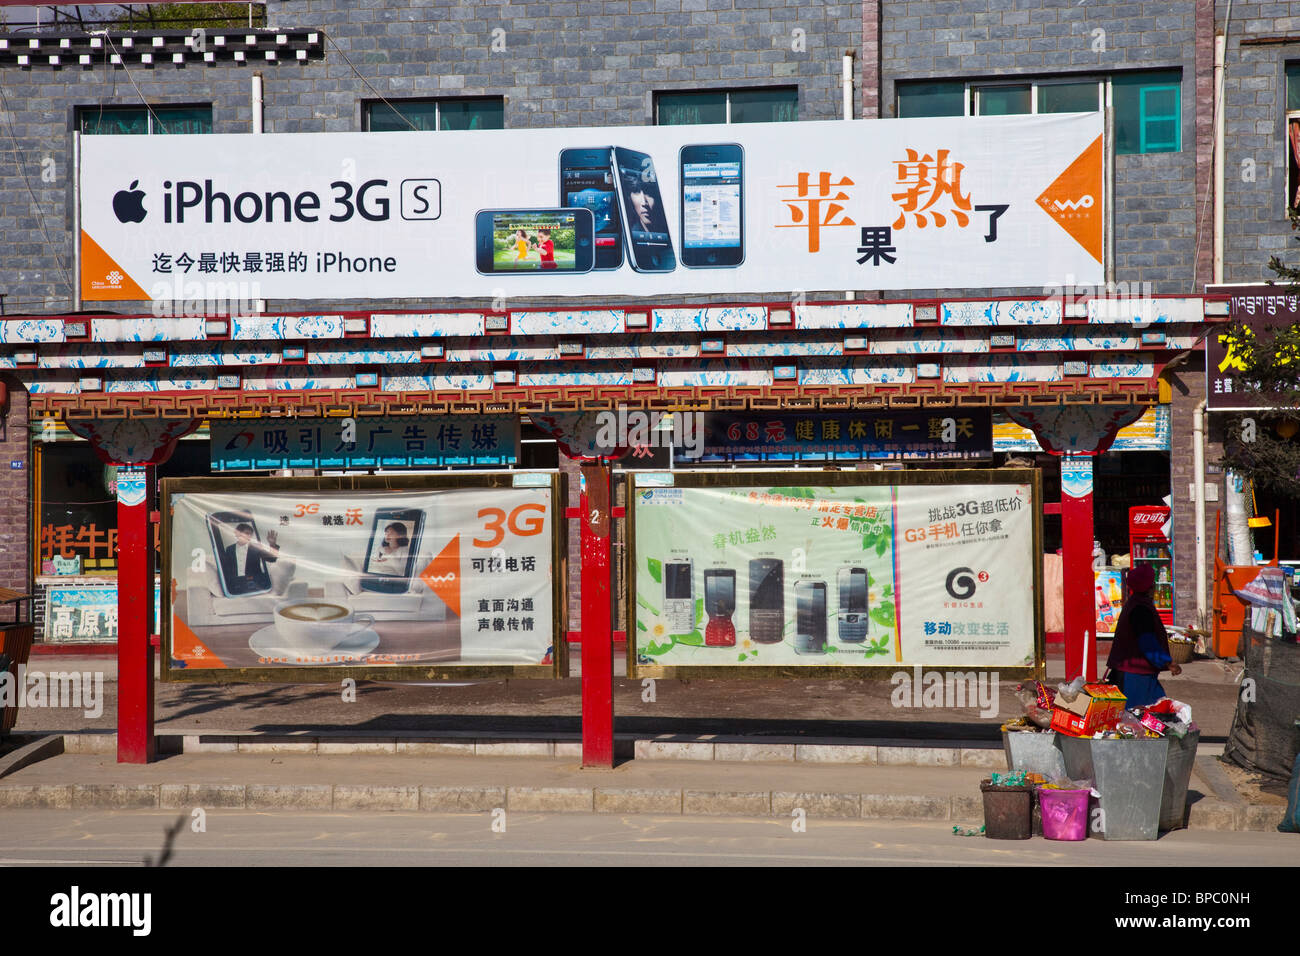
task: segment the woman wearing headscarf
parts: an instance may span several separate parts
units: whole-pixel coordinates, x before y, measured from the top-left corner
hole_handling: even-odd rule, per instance
[[[1157,677],[1162,670],[1168,669],[1173,677],[1181,674],[1181,666],[1171,661],[1167,633],[1152,599],[1152,589],[1155,583],[1155,573],[1151,565],[1138,565],[1126,574],[1129,593],[1118,619],[1107,664],[1110,681],[1120,687],[1127,699],[1127,707],[1134,708],[1149,705],[1167,696]]]

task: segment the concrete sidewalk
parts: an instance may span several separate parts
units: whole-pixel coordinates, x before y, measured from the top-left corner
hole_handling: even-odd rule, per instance
[[[385,751],[386,742],[337,739],[328,741],[346,752],[322,752],[321,744],[237,734],[238,741],[199,739],[210,748],[170,754],[149,765],[120,765],[106,749],[112,737],[47,736],[0,760],[0,807],[68,809],[204,809],[474,812],[508,811],[788,817],[798,808],[813,818],[922,820],[977,827],[984,816],[979,784],[1000,761],[1001,751],[990,751],[984,766],[842,763],[750,759],[720,760],[628,760],[611,770],[582,769],[576,743],[560,742],[565,754],[534,757],[419,753],[420,740],[407,740],[408,749]],[[1219,830],[1272,830],[1283,816],[1282,802],[1249,802],[1212,756],[1199,756],[1189,792],[1189,827]],[[181,751],[184,741],[171,740],[167,745]],[[294,746],[314,746],[311,752],[294,751]]]

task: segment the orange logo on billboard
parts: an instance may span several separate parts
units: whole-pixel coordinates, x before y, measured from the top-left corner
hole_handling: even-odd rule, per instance
[[[456,616],[460,616],[461,583],[460,578],[460,537],[457,533],[442,550],[419,575],[420,579],[441,599]]]
[[[1038,204],[1046,212],[1090,254],[1101,264],[1103,259],[1102,173],[1103,167],[1102,140],[1099,135],[1037,199]]]
[[[899,215],[893,224],[894,229],[904,229],[909,214],[913,216],[916,228],[926,228],[932,218],[935,227],[945,227],[950,215],[963,228],[969,224],[972,207],[970,195],[961,194],[961,175],[965,164],[949,161],[949,149],[940,149],[923,155],[916,149],[906,148],[906,160],[896,160],[897,172],[897,185],[903,187],[903,191],[892,194],[891,198],[899,205]],[[936,209],[945,198],[948,204]]]
[[[94,300],[123,300],[138,301],[149,300],[150,296],[87,234],[82,230],[82,262],[80,278],[83,298]]]
[[[783,184],[777,188],[797,190],[793,198],[782,200],[789,210],[791,219],[790,223],[778,223],[776,228],[804,228],[808,230],[808,251],[814,253],[820,251],[820,229],[824,227],[854,226],[854,221],[846,215],[836,221],[844,212],[843,203],[850,197],[841,187],[856,185],[849,177],[841,177],[837,182],[831,183],[831,172],[821,171],[813,181],[811,172],[799,172],[794,184]]]

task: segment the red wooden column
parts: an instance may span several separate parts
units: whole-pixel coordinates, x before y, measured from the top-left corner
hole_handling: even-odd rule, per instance
[[[1066,679],[1071,680],[1082,673],[1089,682],[1097,679],[1093,554],[1094,529],[1092,456],[1084,454],[1066,454],[1061,457],[1061,513]]]
[[[611,622],[610,561],[610,468],[603,462],[586,461],[582,464],[581,523],[581,647],[582,738],[584,767],[612,767],[614,762],[613,709],[613,646]]]
[[[155,468],[151,465],[120,468],[117,480],[118,519],[118,723],[118,763],[149,763],[155,759],[154,710],[154,656],[151,638],[153,628],[154,554],[150,517]]]
[[[152,635],[154,619],[154,543],[151,525],[152,503],[155,487],[155,465],[165,462],[171,455],[179,438],[200,426],[198,419],[105,419],[67,420],[69,430],[90,441],[99,459],[106,464],[120,466],[117,479],[118,525],[118,763],[148,763],[155,758],[154,717],[154,673]]]

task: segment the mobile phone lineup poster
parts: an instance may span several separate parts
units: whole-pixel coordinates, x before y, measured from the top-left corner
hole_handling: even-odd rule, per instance
[[[170,564],[171,666],[182,668],[279,668],[300,666],[507,665],[552,664],[553,640],[552,494],[549,487],[401,491],[303,491],[174,494],[171,499]]]
[[[1017,483],[968,485],[687,487],[638,489],[635,504],[635,638],[638,664],[681,666],[920,666],[1023,667],[1036,662],[1032,486]],[[682,564],[690,563],[691,627],[683,618]],[[734,603],[717,591],[734,574]],[[852,593],[862,572],[866,572],[865,595]]]
[[[797,290],[1042,287],[1103,282],[1104,162],[1102,113],[715,125],[360,133],[174,135],[165,137],[96,136],[83,138],[80,194],[82,223],[81,287],[85,300],[271,298],[284,300],[562,296],[638,297],[669,294],[786,293]],[[617,222],[626,253],[619,268],[569,271],[568,232],[547,244],[536,215],[519,217],[515,257],[539,267],[527,273],[480,273],[476,237],[479,212],[543,211],[561,206],[560,156],[566,150],[610,152],[610,192],[601,193],[602,173],[580,200],[597,221]],[[742,217],[736,223],[729,197],[705,210],[696,184],[682,185],[682,149],[739,145]],[[689,267],[682,262],[683,217],[696,229],[702,214],[727,242],[740,226],[739,248],[722,257],[725,267]],[[670,255],[657,256],[671,271],[636,271],[627,241],[636,216],[658,235],[666,227]],[[643,154],[640,188],[623,194],[614,148]],[[497,250],[510,263],[509,243]]]

